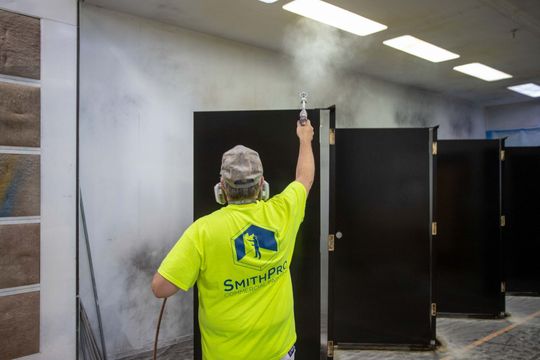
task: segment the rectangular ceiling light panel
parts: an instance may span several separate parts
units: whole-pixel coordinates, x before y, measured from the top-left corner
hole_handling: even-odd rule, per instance
[[[452,69],[480,79],[487,81],[495,81],[505,79],[512,78],[512,75],[510,75],[480,63],[472,63],[468,64],[457,66]]]
[[[386,45],[432,62],[436,63],[458,58],[459,58],[459,55],[409,35],[405,35],[382,42]]]
[[[536,84],[532,83],[528,83],[524,84],[513,86],[507,88],[511,90],[534,98],[540,97],[540,86]]]
[[[320,0],[295,0],[284,5],[283,9],[297,14],[340,29],[360,36],[364,36],[387,29],[387,26],[376,22],[344,9]]]

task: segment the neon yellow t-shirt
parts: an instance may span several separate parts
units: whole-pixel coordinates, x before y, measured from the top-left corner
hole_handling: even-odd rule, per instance
[[[296,341],[292,286],[289,269],[291,262],[297,233],[304,216],[307,193],[303,185],[295,180],[281,193],[268,200],[244,205],[229,205],[199,219],[190,226],[163,261],[157,272],[181,289],[186,291],[197,282],[199,294],[199,322],[201,331],[203,358],[207,360],[277,360],[284,356]]]

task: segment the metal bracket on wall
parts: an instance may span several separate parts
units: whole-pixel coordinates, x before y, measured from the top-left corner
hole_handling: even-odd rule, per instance
[[[436,141],[435,140],[432,144],[432,155],[437,155],[438,150],[438,146]]]
[[[505,227],[506,223],[505,215],[501,215],[500,220],[500,225],[501,227]]]
[[[335,129],[330,128],[329,131],[329,144],[331,145],[335,145]]]
[[[334,354],[334,342],[330,340],[330,341],[327,342],[327,357],[333,358]]]
[[[328,236],[328,251],[334,251],[335,239],[335,235],[331,234],[329,235]]]
[[[500,150],[500,160],[503,161],[505,160],[505,150]]]
[[[436,303],[432,303],[431,306],[431,316],[434,317],[437,315],[437,307]]]
[[[432,222],[432,234],[433,236],[437,235],[437,222]]]

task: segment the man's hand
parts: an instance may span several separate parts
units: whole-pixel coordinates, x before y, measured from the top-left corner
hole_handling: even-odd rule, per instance
[[[314,180],[315,170],[315,162],[311,144],[314,134],[314,130],[309,120],[307,120],[303,126],[298,121],[297,125],[297,135],[300,141],[300,145],[296,173],[296,181],[301,182],[309,193]]]
[[[297,123],[297,136],[299,137],[300,141],[305,141],[310,142],[313,140],[314,130],[309,119],[304,123],[306,124],[302,125],[301,124],[299,120]]]

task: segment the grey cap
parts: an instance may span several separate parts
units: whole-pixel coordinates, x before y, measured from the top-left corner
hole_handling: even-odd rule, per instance
[[[255,151],[242,145],[238,145],[223,154],[220,174],[224,180],[231,186],[235,188],[247,188],[257,184],[260,178],[263,174],[263,167],[258,153]]]

